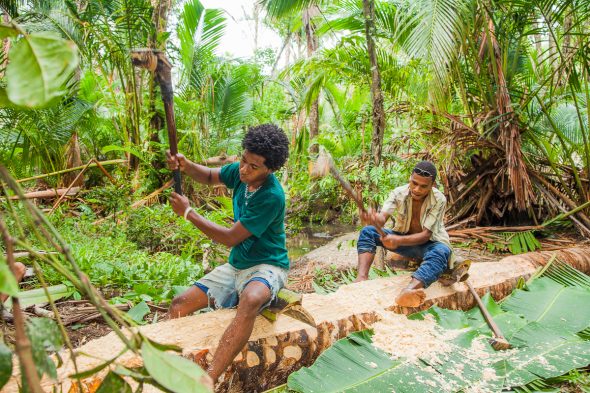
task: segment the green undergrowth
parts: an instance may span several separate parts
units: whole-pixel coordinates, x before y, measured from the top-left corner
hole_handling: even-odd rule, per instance
[[[153,207],[142,207],[120,214],[116,220],[109,219],[98,224],[93,224],[96,217],[92,215],[82,215],[78,217],[68,217],[57,214],[50,218],[70,248],[74,258],[93,284],[99,288],[108,297],[115,297],[115,301],[145,301],[164,302],[171,299],[178,287],[188,286],[205,273],[203,261],[209,269],[226,260],[227,252],[226,248],[209,240],[196,227],[174,214],[169,205],[157,205]],[[63,284],[70,285],[60,274],[47,265],[41,263],[45,279],[49,285]],[[228,217],[226,208],[214,212],[198,209],[199,213],[213,221],[222,224]],[[36,287],[39,283],[33,281],[27,286]]]

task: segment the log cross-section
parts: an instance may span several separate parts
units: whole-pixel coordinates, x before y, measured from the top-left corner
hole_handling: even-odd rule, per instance
[[[427,289],[427,298],[424,305],[416,309],[405,309],[395,305],[396,294],[408,284],[409,276],[396,276],[342,286],[337,292],[327,295],[310,294],[303,297],[303,305],[317,321],[317,329],[282,314],[273,324],[263,317],[257,318],[250,340],[231,366],[221,377],[215,389],[220,392],[261,392],[285,382],[289,374],[304,366],[312,364],[319,354],[338,340],[352,332],[368,328],[379,319],[379,311],[392,310],[399,313],[408,313],[427,308],[434,304],[449,309],[468,309],[474,306],[474,300],[464,284],[455,284],[448,288],[436,283]],[[541,266],[547,263],[553,256],[585,273],[590,272],[590,247],[580,247],[551,252],[539,252],[507,257],[497,262],[473,263],[470,272],[470,281],[481,295],[488,291],[497,300],[505,297],[513,290],[521,277],[527,279]],[[142,333],[158,342],[177,345],[183,348],[183,355],[206,367],[223,332],[235,315],[235,310],[221,310],[139,327]],[[82,371],[97,366],[101,359],[108,360],[121,351],[123,343],[112,333],[104,337],[92,341],[77,349],[79,353],[91,354],[93,358],[82,355],[78,357],[78,369]],[[58,369],[59,379],[57,383],[66,393],[71,387],[71,382],[68,378],[74,368],[65,352],[61,355],[65,360],[64,366]],[[129,352],[120,358],[120,363],[132,367],[139,367],[142,360]],[[100,379],[107,373],[105,369],[101,373],[85,381],[90,392],[95,390]],[[6,388],[6,392],[16,392],[15,375],[12,382]],[[44,381],[47,391],[55,381]]]

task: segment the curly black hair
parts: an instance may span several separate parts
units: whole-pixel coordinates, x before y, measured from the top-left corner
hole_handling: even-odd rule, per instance
[[[289,141],[284,131],[274,124],[264,124],[250,127],[242,142],[242,147],[252,153],[262,156],[265,160],[265,164],[270,170],[275,171],[281,168],[285,163],[289,155]]]

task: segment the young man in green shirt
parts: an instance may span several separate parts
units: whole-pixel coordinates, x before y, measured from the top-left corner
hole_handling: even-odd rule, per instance
[[[207,220],[195,212],[190,206],[188,198],[172,192],[170,203],[175,213],[190,221],[211,239],[231,248],[229,263],[219,266],[199,280],[190,288],[173,300],[169,312],[171,318],[182,317],[213,304],[217,308],[229,308],[237,306],[236,316],[223,334],[208,371],[211,378],[216,381],[246,344],[252,332],[255,319],[260,310],[269,305],[286,282],[289,265],[284,227],[285,205],[284,191],[273,173],[284,165],[288,157],[289,142],[283,130],[274,125],[266,124],[250,128],[242,142],[243,152],[240,163],[229,164],[219,169],[202,166],[190,161],[180,154],[175,157],[168,155],[168,162],[170,169],[178,168],[194,180],[207,185],[224,184],[233,191],[234,223],[229,229]]]

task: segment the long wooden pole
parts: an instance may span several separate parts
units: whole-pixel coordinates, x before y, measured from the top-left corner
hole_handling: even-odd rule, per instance
[[[171,155],[174,156],[178,153],[177,144],[176,128],[173,104],[173,91],[171,73],[172,65],[162,51],[150,49],[136,49],[131,52],[131,59],[134,66],[146,69],[154,73],[154,79],[160,86],[161,94],[166,116],[166,121]],[[180,170],[177,169],[173,171],[175,193],[182,194],[181,187],[181,179]]]
[[[78,170],[83,169],[86,165],[79,166],[45,174],[37,175],[32,177],[16,180],[17,183],[21,183],[25,182],[44,178],[56,175],[67,173]],[[99,162],[102,166],[108,165],[112,165],[124,163],[128,161],[121,159],[112,160],[104,161]],[[98,162],[96,162],[89,165],[89,167],[93,167],[98,166]]]
[[[160,88],[165,111],[170,150],[171,155],[174,156],[178,155],[176,126],[175,120],[173,102],[173,91],[171,73],[171,65],[163,52],[157,52],[158,63],[155,74],[156,80],[160,85]],[[175,193],[182,194],[180,169],[173,170],[174,184]]]

